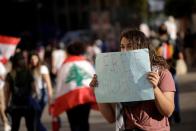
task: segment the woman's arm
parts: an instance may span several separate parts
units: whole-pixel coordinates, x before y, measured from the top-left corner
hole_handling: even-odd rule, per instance
[[[5,108],[7,108],[9,104],[11,94],[10,87],[8,82],[5,82],[4,89],[5,103]]]
[[[102,114],[106,120],[110,123],[114,123],[116,121],[115,112],[115,108],[116,104],[106,103],[98,103],[99,109]]]
[[[31,84],[32,89],[32,93],[33,97],[37,97],[38,95],[38,93],[36,87],[35,81],[32,81]]]
[[[98,103],[99,109],[102,114],[107,121],[111,123],[115,122],[116,118],[115,115],[115,111],[116,107],[115,109],[116,104],[106,103]],[[98,85],[97,79],[97,75],[95,73],[93,77],[93,78],[89,85],[90,85],[90,87],[94,88],[92,89],[96,88],[97,84]]]
[[[48,93],[48,97],[49,101],[48,100],[49,103],[49,105],[52,99],[53,91],[51,82],[49,74],[43,74],[43,78],[46,84],[47,89]]]
[[[161,114],[167,117],[171,116],[174,110],[174,92],[166,92],[162,93],[160,89],[158,88],[160,87],[156,87],[154,88],[155,100],[156,106]]]
[[[155,100],[156,106],[161,114],[167,117],[171,116],[172,112],[173,114],[174,108],[174,92],[162,92],[158,86],[158,85],[160,78],[159,74],[156,72],[151,72],[148,74],[148,78],[153,87],[155,98]]]

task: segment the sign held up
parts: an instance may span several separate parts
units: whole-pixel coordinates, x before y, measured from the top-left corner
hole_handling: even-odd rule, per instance
[[[99,87],[95,88],[95,92],[96,98],[99,103],[105,103],[126,102],[139,101],[150,100],[154,99],[154,94],[153,89],[151,85],[147,79],[147,73],[151,71],[151,69],[148,49],[138,49],[140,50],[135,50],[126,52],[122,52],[102,53],[98,54],[96,58],[96,72],[98,80],[98,86]]]

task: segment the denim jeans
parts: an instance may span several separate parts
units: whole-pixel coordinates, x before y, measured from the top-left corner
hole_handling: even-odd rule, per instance
[[[46,90],[47,89],[43,88],[39,91],[41,92],[41,96],[39,100],[38,101],[39,107],[40,105],[40,110],[38,110],[38,114],[37,127],[37,131],[47,131],[47,130],[42,123],[41,120],[42,115],[46,104],[48,100],[47,93],[46,94]]]

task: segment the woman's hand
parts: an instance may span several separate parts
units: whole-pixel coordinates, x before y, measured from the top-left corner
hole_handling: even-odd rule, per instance
[[[99,103],[97,102],[99,109],[99,110],[107,121],[110,123],[114,123],[116,119],[115,118],[115,104],[107,103]],[[98,85],[97,76],[95,73],[94,75],[91,82],[90,82],[89,86],[93,88],[93,91]]]
[[[95,73],[94,75],[91,82],[90,82],[89,86],[94,88],[95,87],[99,86],[98,85],[97,76]]]
[[[155,99],[155,103],[157,108],[162,115],[168,117],[170,117],[172,113],[174,110],[174,92],[172,91],[167,91],[163,92],[158,86],[159,82],[163,79],[160,80],[160,75],[159,77],[158,71],[152,71],[154,72],[149,72],[148,74],[148,78],[153,87]],[[173,79],[171,75],[169,76],[172,81],[173,81]],[[173,85],[170,86],[174,86],[174,82]],[[169,79],[168,80],[171,82]],[[166,82],[168,81],[163,81]],[[167,86],[169,85],[164,85]]]
[[[158,75],[158,72],[156,72],[152,71],[154,72],[149,72],[148,75],[148,77],[147,77],[152,85],[154,89],[155,88],[159,85],[158,84],[160,79],[159,73]]]

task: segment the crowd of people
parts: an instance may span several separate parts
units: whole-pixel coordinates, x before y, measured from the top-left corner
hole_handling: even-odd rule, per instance
[[[70,123],[71,130],[74,131],[80,130],[87,131],[89,130],[89,125],[88,121],[91,105],[95,105],[95,97],[91,94],[93,94],[91,87],[90,89],[88,84],[89,84],[95,71],[91,60],[86,58],[85,56],[87,48],[83,42],[79,41],[74,41],[66,45],[66,49],[63,49],[56,45],[50,52],[46,50],[43,52],[43,50],[36,50],[28,51],[17,48],[15,53],[10,59],[7,63],[0,64],[1,72],[0,71],[1,79],[1,100],[1,116],[5,131],[18,131],[20,128],[20,122],[22,117],[24,117],[26,122],[26,126],[28,131],[46,131],[48,130],[44,125],[41,120],[44,109],[47,103],[52,109],[56,102],[57,103],[57,109],[56,107],[54,112],[58,112],[60,110],[58,108],[62,108],[60,113],[67,111],[68,119]],[[61,94],[64,93],[63,102],[67,106],[60,107],[58,99]],[[49,110],[49,113],[54,120],[57,117],[56,114]],[[72,82],[77,80],[76,85]],[[55,128],[53,129],[56,131],[59,129]],[[42,54],[45,53],[45,58]],[[75,87],[75,92],[73,91]],[[80,119],[77,117],[80,116]],[[65,89],[64,87],[68,87]]]
[[[98,103],[99,110],[109,122],[116,122],[116,106],[120,106],[123,120],[123,124],[119,128],[127,131],[152,130],[169,130],[172,122],[180,123],[181,121],[178,88],[178,83],[176,79],[176,67],[179,60],[187,61],[189,56],[185,55],[184,47],[182,43],[188,41],[186,36],[184,40],[179,37],[178,33],[170,33],[167,23],[162,23],[158,29],[156,35],[152,36],[148,34],[142,33],[142,31],[129,29],[122,32],[120,38],[120,45],[113,39],[111,46],[108,46],[107,41],[105,43],[102,39],[97,39],[93,41],[84,42],[79,40],[70,42],[65,44],[65,48],[62,48],[59,43],[49,45],[46,47],[31,51],[16,49],[15,53],[6,64],[0,63],[0,116],[2,120],[4,128],[4,131],[18,131],[20,126],[20,121],[22,117],[24,117],[28,131],[46,131],[48,130],[41,121],[42,114],[47,103],[50,108],[49,113],[53,118],[57,118],[61,113],[66,112],[70,125],[71,131],[89,131],[89,121],[88,123],[90,109],[94,106],[96,102],[93,89],[97,84],[97,76],[94,68],[96,55],[98,53],[112,51],[118,51],[119,46],[121,52],[145,48],[149,49],[152,68],[154,67],[158,68],[158,72],[153,71],[149,73],[147,78],[152,85],[155,96],[155,100],[135,103],[120,103],[106,104]]]

